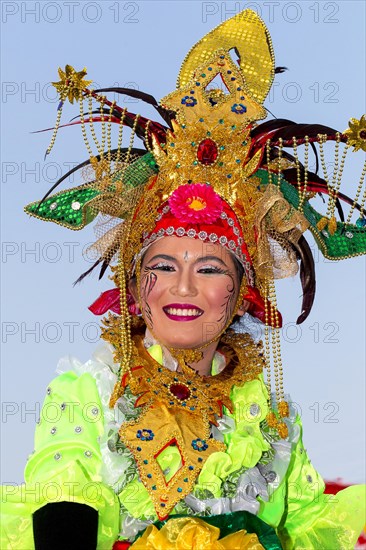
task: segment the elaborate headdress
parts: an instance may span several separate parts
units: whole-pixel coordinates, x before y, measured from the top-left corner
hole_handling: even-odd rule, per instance
[[[56,126],[47,154],[52,149],[60,123],[64,101],[80,103],[80,119],[70,124],[80,124],[90,159],[76,167],[58,181],[43,199],[26,206],[26,212],[43,220],[52,221],[77,231],[98,217],[98,239],[94,246],[98,257],[92,269],[101,263],[101,277],[112,259],[118,257],[118,266],[113,268],[118,291],[109,296],[109,305],[119,313],[119,331],[111,317],[107,321],[106,333],[115,335],[114,341],[121,366],[121,379],[130,367],[132,352],[130,332],[131,322],[126,284],[147,245],[165,235],[187,236],[209,242],[217,242],[231,250],[244,267],[245,276],[241,296],[251,303],[250,312],[264,321],[267,357],[271,354],[269,342],[271,336],[276,390],[280,413],[286,416],[279,346],[281,318],[277,308],[274,280],[296,274],[300,260],[300,276],[303,289],[303,303],[299,323],[307,317],[313,302],[315,290],[314,261],[303,233],[309,228],[325,258],[336,260],[362,254],[366,251],[364,168],[353,200],[339,192],[347,154],[350,149],[366,151],[366,118],[352,119],[348,130],[342,133],[328,127],[314,124],[297,124],[289,120],[277,119],[258,124],[267,114],[263,105],[276,72],[272,42],[265,25],[255,12],[246,10],[213,29],[188,52],[179,73],[176,90],[157,102],[151,95],[123,88],[90,89],[85,70],[77,72],[69,65],[59,70],[60,82],[54,83],[60,95]],[[129,112],[104,96],[108,91],[138,98],[153,106],[165,122],[159,123]],[[70,175],[81,169],[86,182],[77,187],[51,195],[52,191]],[[325,142],[334,142],[334,172],[328,175],[324,157]],[[317,194],[328,197],[326,212],[320,213],[310,204]],[[124,125],[132,129],[128,147],[122,147],[122,132]],[[309,171],[309,155],[312,149],[316,158],[316,172]],[[112,146],[112,124],[119,126],[116,147]],[[135,135],[143,141],[144,149],[133,148]],[[350,206],[347,219],[342,211],[341,200]],[[318,149],[324,177],[318,176]],[[118,383],[111,402],[119,397],[121,389]],[[98,140],[94,125],[101,123],[101,136]],[[87,128],[98,151],[93,151]],[[355,223],[352,216],[357,210],[360,216]],[[299,146],[304,146],[302,161],[299,155]],[[84,100],[89,110],[84,114]],[[232,58],[231,53],[238,57],[237,63]],[[93,101],[100,103],[94,110]]]

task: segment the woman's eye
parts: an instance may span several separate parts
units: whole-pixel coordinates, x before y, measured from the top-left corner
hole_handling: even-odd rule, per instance
[[[161,262],[159,262],[159,263],[149,267],[150,270],[155,270],[166,271],[171,272],[175,270],[173,266],[172,265]]]
[[[214,266],[204,266],[200,268],[199,267],[198,273],[203,273],[207,274],[216,273],[222,273],[226,272],[222,269],[218,267]]]

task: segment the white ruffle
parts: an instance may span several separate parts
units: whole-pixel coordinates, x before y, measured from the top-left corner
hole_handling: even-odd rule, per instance
[[[122,398],[117,401],[113,409],[109,408],[109,400],[116,382],[119,365],[114,362],[113,353],[114,347],[106,342],[97,347],[90,360],[82,364],[76,357],[68,356],[60,359],[56,371],[59,375],[65,372],[71,371],[80,376],[85,373],[89,373],[95,380],[100,399],[102,406],[104,422],[104,432],[99,442],[102,459],[102,465],[100,474],[103,482],[107,485],[113,487],[117,493],[120,487],[123,483],[124,475],[127,469],[131,464],[133,459],[130,453],[119,453],[115,451],[111,451],[108,445],[109,440],[117,437],[120,426],[125,421],[125,417],[120,408]]]

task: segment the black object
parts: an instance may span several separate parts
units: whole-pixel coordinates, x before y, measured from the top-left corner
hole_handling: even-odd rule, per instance
[[[33,532],[34,536],[35,550],[96,550],[97,544],[98,518],[98,512],[89,506],[82,504],[70,502],[59,502],[55,503],[50,503],[37,510],[33,515]]]

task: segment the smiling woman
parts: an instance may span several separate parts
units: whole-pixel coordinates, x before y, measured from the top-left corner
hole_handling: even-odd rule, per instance
[[[77,72],[68,64],[55,85],[61,96],[56,125],[48,152],[53,148],[65,99],[80,101],[80,125],[91,159],[79,166],[87,169],[85,184],[59,192],[25,207],[30,215],[74,229],[81,229],[98,216],[98,239],[93,248],[99,256],[89,272],[101,265],[101,277],[110,265],[115,287],[101,295],[89,309],[97,315],[109,312],[103,320],[103,345],[85,365],[71,359],[60,361],[59,376],[49,385],[36,434],[35,449],[25,469],[26,492],[7,491],[1,545],[3,549],[33,548],[37,550],[148,549],[331,549],[353,548],[363,524],[363,487],[349,487],[330,501],[324,493],[324,482],[309,461],[303,445],[301,419],[285,397],[280,348],[281,315],[277,306],[275,279],[295,275],[299,266],[304,298],[298,324],[310,314],[315,292],[314,260],[303,233],[310,228],[322,253],[329,259],[349,258],[366,252],[365,212],[359,184],[354,201],[339,191],[348,148],[366,149],[362,118],[343,134],[325,126],[296,124],[282,118],[258,124],[267,115],[262,105],[276,72],[270,35],[260,18],[249,9],[215,28],[191,49],[180,70],[177,89],[158,103],[149,94],[123,89],[112,90],[142,99],[155,107],[165,123],[158,123],[126,111],[100,94],[111,90],[89,90],[85,70]],[[264,324],[264,346],[232,322],[246,313]],[[336,162],[333,183],[325,176],[324,143],[334,142]],[[310,146],[319,149],[324,178],[308,169]],[[330,197],[323,215],[310,202],[317,193]],[[122,148],[122,126],[131,127],[130,147]],[[119,124],[117,148],[111,149],[111,123]],[[87,132],[87,123],[99,154],[93,155]],[[146,149],[132,148],[134,136],[141,138]],[[94,121],[102,124],[100,142],[94,128]],[[340,201],[350,206],[346,222]],[[298,148],[304,146],[304,163],[299,160]],[[85,99],[89,103],[87,115],[82,112]],[[211,86],[218,77],[223,89]],[[50,421],[50,409],[59,414]],[[240,58],[233,62],[232,51]],[[93,99],[100,105],[95,112]]]
[[[137,303],[141,302],[141,309],[151,335],[167,348],[203,348],[205,359],[204,375],[209,373],[212,357],[220,336],[232,319],[234,314],[244,313],[244,309],[236,307],[239,296],[240,283],[236,269],[233,255],[220,245],[207,243],[187,237],[165,237],[150,246],[142,261],[141,270],[140,299],[135,281],[130,290]],[[177,324],[182,322],[186,323],[183,327]]]

